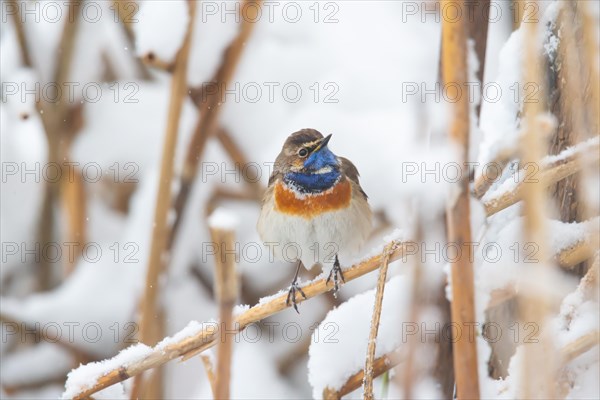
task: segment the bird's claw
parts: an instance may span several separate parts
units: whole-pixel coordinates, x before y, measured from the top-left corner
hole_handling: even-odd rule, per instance
[[[334,297],[338,298],[337,297],[337,294],[339,290],[339,281],[340,277],[343,283],[345,283],[344,275],[340,266],[339,263],[335,263],[332,268],[326,281],[326,285],[328,285],[333,276],[334,288]]]
[[[294,281],[291,285],[286,299],[286,306],[289,306],[291,302],[295,310],[299,315],[299,311],[297,307],[296,294],[298,292],[301,294],[304,299],[308,299],[307,298],[305,294],[302,290],[300,286]]]

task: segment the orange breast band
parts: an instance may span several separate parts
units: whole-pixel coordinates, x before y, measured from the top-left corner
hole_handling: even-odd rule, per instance
[[[278,182],[274,189],[274,201],[276,210],[283,213],[303,217],[309,219],[328,211],[334,211],[346,208],[350,205],[352,189],[349,180],[344,180],[325,192],[317,194],[308,194],[298,197],[293,190],[288,188],[283,183]]]

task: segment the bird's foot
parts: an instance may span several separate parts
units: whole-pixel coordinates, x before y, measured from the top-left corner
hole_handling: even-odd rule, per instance
[[[346,283],[345,282],[342,270],[336,256],[336,264],[335,262],[332,269],[330,272],[328,277],[326,281],[326,286],[330,281],[333,277],[334,289],[334,297],[337,298],[337,294],[339,290],[340,284],[339,286],[339,281],[340,277],[343,283]]]
[[[301,288],[298,284],[295,278],[289,289],[288,294],[286,300],[286,306],[290,306],[290,301],[295,310],[299,315],[299,311],[297,305],[296,297],[296,293],[299,292],[305,300],[307,298]]]

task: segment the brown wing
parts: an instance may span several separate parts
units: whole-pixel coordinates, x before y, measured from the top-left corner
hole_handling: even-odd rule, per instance
[[[274,189],[274,186],[277,180],[281,178],[283,174],[281,172],[277,166],[277,162],[271,174],[269,179],[267,188],[263,196],[262,202],[263,206],[270,197],[271,196]]]
[[[342,157],[338,157],[341,162],[341,172],[352,181],[357,184],[358,187],[366,200],[368,197],[360,185],[359,180],[359,173],[356,167],[351,161],[346,158]]]

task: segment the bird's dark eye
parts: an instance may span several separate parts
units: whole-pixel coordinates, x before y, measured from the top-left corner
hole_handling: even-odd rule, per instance
[[[305,148],[301,148],[298,153],[299,156],[302,157],[306,157],[308,154],[308,150]]]

